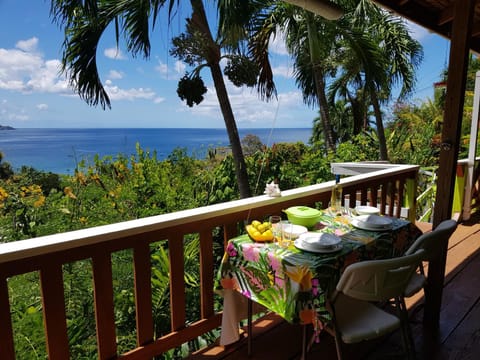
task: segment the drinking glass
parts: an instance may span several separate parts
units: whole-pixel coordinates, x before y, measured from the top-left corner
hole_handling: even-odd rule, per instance
[[[286,248],[290,245],[293,240],[294,235],[293,234],[293,224],[289,221],[284,219],[281,223],[281,227],[282,231],[280,245],[281,247]]]
[[[281,223],[282,219],[281,216],[275,215],[273,215],[269,217],[269,222],[271,223],[273,236],[274,236],[273,242],[278,244],[281,240],[282,232]]]

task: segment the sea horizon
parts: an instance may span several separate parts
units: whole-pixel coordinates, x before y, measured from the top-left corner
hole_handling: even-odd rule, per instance
[[[82,160],[93,163],[93,157],[97,155],[101,157],[110,156],[114,157],[120,154],[128,156],[136,154],[136,144],[138,143],[142,149],[151,152],[155,151],[159,160],[166,159],[176,147],[186,149],[187,155],[205,159],[209,149],[213,148],[229,146],[228,134],[225,128],[175,128],[171,127],[131,128],[60,128],[18,128],[0,131],[0,152],[4,154],[3,161],[9,163],[16,172],[23,166],[30,166],[38,170],[62,174],[73,174],[77,163]],[[283,142],[290,143],[299,141],[307,144],[311,135],[311,128],[237,128],[241,139],[250,134],[258,136],[263,143],[268,146]]]

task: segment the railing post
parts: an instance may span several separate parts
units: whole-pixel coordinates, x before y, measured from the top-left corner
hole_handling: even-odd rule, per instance
[[[405,191],[404,206],[409,209],[408,212],[408,218],[410,222],[415,223],[416,219],[416,192],[417,182],[416,177],[414,178],[407,178],[406,180]]]
[[[464,197],[465,197],[465,172],[464,165],[460,164],[457,164],[456,171],[456,176],[454,190],[454,196],[453,200],[452,213],[457,214],[462,213]]]
[[[2,355],[2,359],[9,360],[15,360],[14,342],[13,337],[13,332],[11,320],[11,316],[9,300],[8,285],[5,277],[0,273],[1,278],[0,281],[0,325],[1,323],[0,332],[0,354]]]

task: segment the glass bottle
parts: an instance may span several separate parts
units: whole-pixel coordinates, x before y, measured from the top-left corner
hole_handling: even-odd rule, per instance
[[[335,175],[335,183],[332,189],[330,204],[331,209],[336,212],[341,212],[342,202],[342,187],[340,184],[340,175]]]

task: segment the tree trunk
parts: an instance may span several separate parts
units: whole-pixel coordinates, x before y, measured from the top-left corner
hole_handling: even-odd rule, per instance
[[[329,151],[335,152],[336,148],[330,118],[327,99],[325,92],[325,81],[322,72],[315,68],[314,67],[314,72],[316,88],[319,102],[320,116],[324,134],[325,140],[325,145]]]
[[[325,145],[328,151],[335,152],[336,148],[335,144],[335,140],[333,136],[333,131],[331,123],[330,116],[326,94],[325,76],[322,64],[324,60],[325,55],[321,49],[321,45],[322,39],[318,36],[319,32],[316,25],[314,14],[306,10],[304,14],[307,21],[307,26],[309,47],[310,57],[317,95],[318,99],[320,115],[325,141]]]
[[[251,196],[247,171],[238,131],[224,81],[219,63],[215,64],[210,64],[211,73],[213,78],[217,96],[223,116],[232,149],[232,153],[234,160],[236,173],[240,195],[241,198],[246,198]]]
[[[376,96],[375,92],[372,92],[372,105],[373,105],[376,122],[377,132],[379,143],[380,160],[388,161],[388,152],[386,142],[385,134],[383,125],[383,121],[380,107],[377,96]]]
[[[348,90],[346,93],[346,97],[350,103],[352,111],[353,119],[353,135],[357,135],[361,133],[361,131],[365,129],[365,117],[366,119],[365,111],[363,106],[364,102],[359,100],[357,96],[353,96]]]
[[[234,160],[238,187],[241,198],[249,198],[251,194],[246,166],[236,123],[229,99],[220,65],[220,48],[213,38],[211,34],[202,0],[191,0],[191,4],[193,9],[192,22],[200,32],[204,35],[208,42],[208,48],[207,61],[209,66],[216,91],[219,103],[224,120],[231,147]]]

